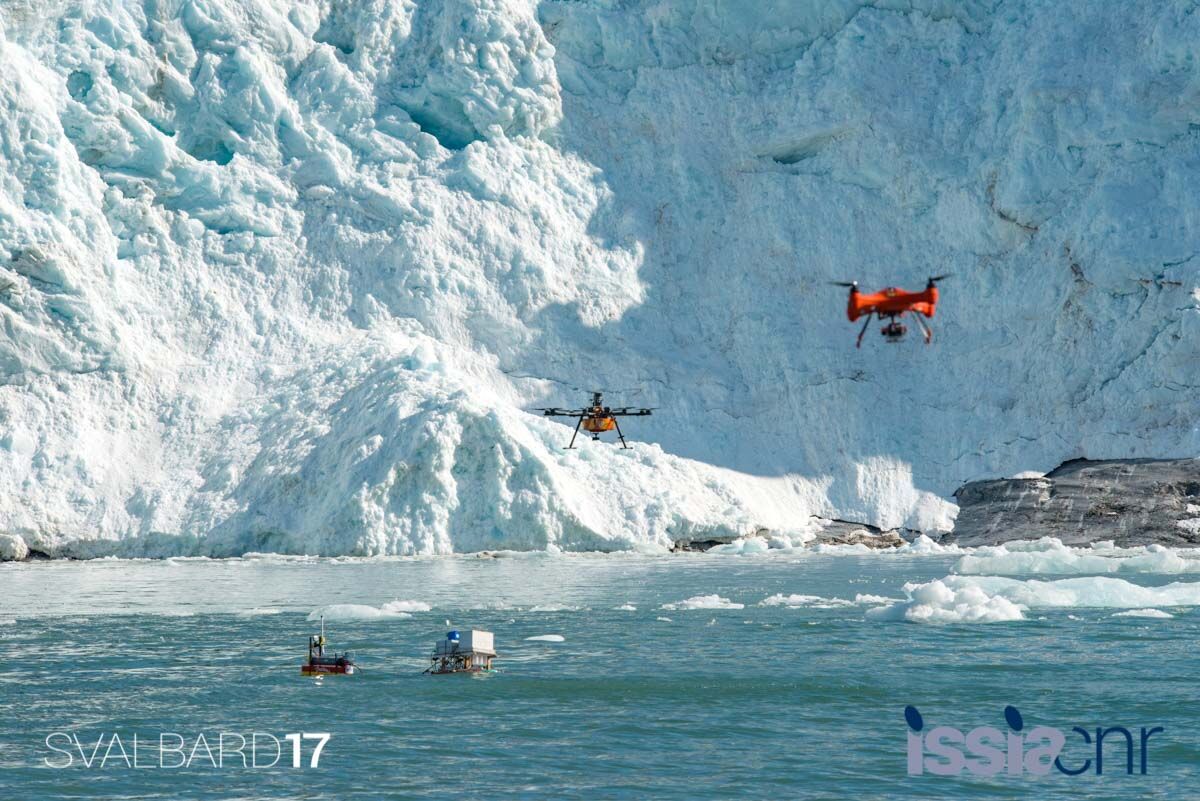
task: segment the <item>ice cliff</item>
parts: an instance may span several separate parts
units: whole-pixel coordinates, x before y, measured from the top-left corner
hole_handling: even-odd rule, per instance
[[[371,554],[514,548],[626,548],[760,529],[803,535],[812,515],[936,531],[952,525],[951,494],[963,480],[1050,468],[1070,458],[1195,456],[1200,449],[1197,364],[1200,353],[1200,18],[1191,2],[736,2],[732,0],[4,0],[0,5],[0,516],[6,553],[239,553],[247,550]],[[883,344],[873,331],[858,352],[833,279],[920,287],[928,274],[950,272],[932,346]],[[607,388],[611,402],[659,406],[655,416],[629,423],[632,450],[594,444],[563,452],[570,430],[524,410],[582,403],[588,388]]]

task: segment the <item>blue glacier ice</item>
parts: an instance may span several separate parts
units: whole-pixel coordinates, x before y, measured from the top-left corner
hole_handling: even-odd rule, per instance
[[[427,554],[490,549],[583,550],[662,549],[678,538],[762,533],[796,543],[810,536],[816,516],[944,532],[955,518],[951,493],[963,480],[1048,469],[1071,457],[1194,456],[1200,449],[1200,193],[1200,17],[1189,2],[854,0],[806,3],[717,0],[57,0],[9,0],[0,7],[0,522],[5,554],[234,554],[249,551],[337,554]],[[833,279],[913,286],[949,271],[932,347],[870,341],[858,352]],[[566,453],[569,429],[525,411],[538,405],[574,405],[602,386],[614,402],[660,407],[628,427],[631,450],[591,443]]]

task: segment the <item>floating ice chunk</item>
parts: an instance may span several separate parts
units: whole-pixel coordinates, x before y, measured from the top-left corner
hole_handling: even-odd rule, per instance
[[[391,613],[398,612],[426,612],[431,611],[432,607],[427,603],[421,601],[409,600],[394,600],[386,603],[381,607],[382,611]]]
[[[1183,557],[1178,551],[1159,545],[1130,548],[1115,548],[1109,543],[1107,548],[1078,549],[1065,546],[1058,538],[1045,538],[1035,541],[1019,541],[992,547],[981,547],[961,558],[955,566],[954,571],[961,574],[983,575],[1064,574],[1101,575],[1121,572],[1128,573],[1173,574],[1200,572],[1200,559]]]
[[[530,608],[529,611],[535,613],[561,612],[566,611],[578,611],[579,607],[560,604],[545,604],[541,605],[536,605]]]
[[[561,635],[557,634],[546,634],[542,635],[537,635],[524,638],[526,641],[547,642],[552,642],[557,643],[564,642],[565,638]]]
[[[962,578],[958,580],[972,582],[991,592],[998,592],[1015,601],[1033,607],[1138,607],[1175,606],[1200,604],[1200,582],[1180,582],[1154,587],[1140,586],[1123,579],[1107,577],[1094,577],[1063,579],[1052,581],[1029,580],[1025,581],[996,577],[980,577],[974,579]]]
[[[1107,577],[1083,577],[1045,581],[1032,579],[1022,580],[995,576],[980,577],[949,576],[943,579],[922,584],[905,584],[908,601],[887,607],[868,610],[867,617],[874,619],[901,619],[946,622],[957,620],[985,622],[1020,619],[1020,610],[1026,608],[1065,608],[1088,607],[1113,608],[1146,608],[1166,606],[1200,605],[1200,582],[1180,582],[1154,587],[1141,586],[1119,578]]]
[[[344,621],[390,619],[400,619],[412,617],[410,613],[401,611],[390,611],[385,608],[378,608],[367,605],[355,604],[335,604],[313,610],[306,618],[310,621],[318,621],[323,615],[327,621]]]
[[[695,596],[679,602],[661,605],[663,610],[701,609],[744,609],[744,604],[733,602],[716,594]]]
[[[637,611],[637,607],[629,603],[626,603],[621,605],[613,608],[617,611]]]
[[[0,618],[0,626],[13,626],[17,624],[17,620],[13,618]]]
[[[272,607],[257,607],[249,609],[243,610],[236,614],[240,617],[270,616],[282,613],[283,609]]]
[[[1174,615],[1161,610],[1149,608],[1143,609],[1135,609],[1114,613],[1111,617],[1133,617],[1159,619],[1172,619]]]
[[[883,605],[901,602],[902,599],[891,598],[872,594],[857,594],[854,603],[858,605]]]
[[[657,621],[662,622],[670,623],[673,622],[671,618],[660,616],[656,618]]]
[[[790,595],[776,594],[765,599],[758,604],[762,606],[785,606],[794,608],[806,606],[820,608],[830,608],[842,606],[852,606],[856,603],[844,599],[836,598],[826,598],[819,596],[794,594]]]
[[[993,595],[976,586],[967,585],[954,587],[948,579],[919,584],[906,584],[904,588],[909,600],[888,606],[869,609],[866,613],[867,619],[882,620],[902,620],[937,623],[1018,621],[1023,619],[1022,607],[999,595]]]
[[[777,594],[764,599],[758,604],[761,606],[804,606],[820,600],[819,596],[805,595],[796,595],[796,594],[785,596],[781,594]]]

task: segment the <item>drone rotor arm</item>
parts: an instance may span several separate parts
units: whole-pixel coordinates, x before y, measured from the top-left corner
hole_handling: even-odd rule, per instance
[[[546,408],[537,410],[543,412],[543,416],[554,417],[582,417],[590,413],[586,410],[569,410],[556,408]]]
[[[635,407],[620,407],[608,410],[609,414],[614,416],[618,415],[629,416],[649,416],[653,408]]]

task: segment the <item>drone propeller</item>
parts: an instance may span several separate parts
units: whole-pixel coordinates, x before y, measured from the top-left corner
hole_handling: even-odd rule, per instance
[[[935,284],[938,282],[950,277],[953,277],[953,274],[943,274],[936,276],[932,276],[927,280],[931,284]]]
[[[837,286],[850,288],[854,288],[858,286],[858,281],[847,282],[831,281],[830,284]]]

